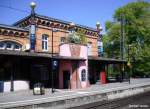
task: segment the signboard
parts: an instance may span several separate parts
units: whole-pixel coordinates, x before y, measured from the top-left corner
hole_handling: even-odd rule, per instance
[[[35,34],[31,34],[30,37],[31,50],[35,50]]]
[[[36,39],[35,34],[35,28],[36,30],[35,25],[31,25],[30,38],[30,40],[31,50],[35,50],[35,44],[36,40],[35,37]]]
[[[53,70],[56,70],[58,67],[58,60],[52,60],[52,66]]]

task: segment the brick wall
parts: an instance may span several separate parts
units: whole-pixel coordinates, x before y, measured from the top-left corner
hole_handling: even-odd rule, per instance
[[[48,39],[48,52],[51,52],[51,45],[52,35],[52,31],[50,27],[48,28],[49,27],[45,27],[40,25],[37,27],[36,34],[36,38],[37,36],[36,43],[36,51],[39,52],[45,52],[43,51],[42,50],[42,36],[43,34],[47,34],[49,36]],[[67,37],[68,35],[68,33],[63,30],[59,30],[61,31],[53,32],[53,42],[54,40],[53,45],[54,54],[55,53],[59,53],[59,46],[61,43],[61,37]],[[87,36],[87,42],[92,42],[92,54],[93,56],[97,56],[98,55],[97,44],[97,37],[93,36]]]

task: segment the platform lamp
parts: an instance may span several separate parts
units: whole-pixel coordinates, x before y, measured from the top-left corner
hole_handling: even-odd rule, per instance
[[[30,34],[30,43],[31,51],[34,51],[35,49],[36,37],[35,33],[36,29],[35,18],[35,10],[34,10],[36,6],[36,3],[35,2],[31,2],[30,4],[31,10],[31,21]]]
[[[127,65],[129,69],[129,85],[130,83],[130,79],[132,64],[131,66],[130,55],[130,49],[132,45],[129,44],[128,47],[128,60]]]
[[[98,43],[98,46],[97,44],[98,48],[98,56],[103,56],[103,48],[102,35],[100,32],[102,31],[102,27],[101,27],[99,22],[97,22],[96,25],[98,37],[98,41],[97,39]]]

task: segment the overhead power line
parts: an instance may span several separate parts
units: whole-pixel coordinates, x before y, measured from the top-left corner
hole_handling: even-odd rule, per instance
[[[30,13],[29,11],[25,10],[19,9],[9,6],[4,5],[0,5],[0,7],[9,9],[14,10],[19,12]]]

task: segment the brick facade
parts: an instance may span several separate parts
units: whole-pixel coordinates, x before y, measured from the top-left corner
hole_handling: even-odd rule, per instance
[[[55,73],[56,78],[55,81],[55,86],[58,86],[58,88],[73,88],[71,89],[80,88],[85,88],[89,86],[88,73],[88,43],[92,44],[91,45],[91,56],[98,56],[97,43],[97,30],[84,26],[79,25],[75,25],[74,30],[76,32],[82,32],[85,36],[87,40],[87,44],[79,44],[67,43],[65,42],[70,32],[70,22],[68,22],[43,16],[36,15],[34,20],[35,20],[36,31],[35,32],[35,51],[26,50],[26,45],[30,45],[30,32],[32,29],[30,28],[31,24],[31,15],[21,20],[14,24],[14,26],[2,25],[0,23],[0,39],[1,45],[5,45],[5,47],[0,49],[6,49],[7,53],[5,51],[0,58],[8,59],[7,54],[11,55],[7,48],[8,42],[16,42],[16,44],[12,44],[13,47],[18,44],[23,48],[18,49],[23,52],[15,51],[11,51],[15,54],[20,53],[18,54],[24,53],[24,56],[18,55],[14,55],[7,60],[12,66],[17,71],[13,71],[16,75],[9,74],[5,75],[7,70],[1,70],[3,75],[4,75],[3,80],[5,84],[9,83],[9,85],[3,89],[10,92],[12,86],[16,90],[21,82],[27,86],[19,89],[18,90],[33,88],[33,85],[38,82],[43,82],[45,86],[51,87],[51,83],[50,83],[52,75],[52,63],[53,61],[51,56],[52,50],[52,31],[53,29],[53,52],[57,58],[59,63]],[[44,51],[42,48],[42,35],[46,35],[48,39],[46,39],[48,46],[47,45],[48,50]],[[7,65],[7,62],[3,61],[0,61],[0,65]],[[11,65],[9,69],[4,66],[0,69],[8,69],[11,73]],[[12,82],[18,82],[17,86],[13,86]],[[64,43],[61,42],[64,37]],[[15,80],[10,80],[10,77],[14,79]],[[54,31],[54,28],[59,31]],[[48,57],[41,57],[45,55]],[[19,50],[17,49],[10,49],[13,50]],[[67,79],[68,83],[65,83]],[[7,82],[5,81],[9,78]],[[44,78],[46,80],[41,80]],[[1,43],[6,42],[5,44]],[[35,58],[32,56],[35,55]]]
[[[35,15],[36,29],[36,46],[35,51],[38,52],[46,52],[42,50],[42,35],[45,34],[49,36],[48,39],[48,53],[51,53],[51,49],[52,43],[51,45],[52,35],[52,28],[56,28],[60,30],[56,32],[53,32],[54,39],[52,40],[54,41],[53,46],[54,53],[59,53],[59,46],[61,43],[61,37],[67,37],[69,32],[69,23],[71,22],[68,22],[56,19],[43,16],[37,15]],[[92,56],[98,56],[97,41],[97,33],[96,29],[90,28],[85,26],[77,25],[75,27],[75,31],[77,32],[81,32],[81,31],[86,35],[87,41],[92,43]],[[21,20],[14,24],[15,26],[22,27],[28,27],[30,24],[31,20],[30,16],[29,16]]]

